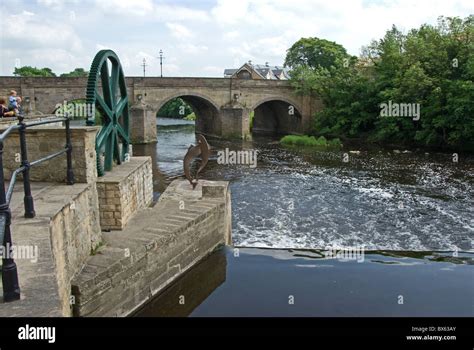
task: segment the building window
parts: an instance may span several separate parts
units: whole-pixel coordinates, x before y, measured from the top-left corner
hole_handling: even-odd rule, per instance
[[[238,78],[241,79],[251,79],[251,75],[250,72],[246,71],[247,70],[242,70],[242,71],[238,73]]]

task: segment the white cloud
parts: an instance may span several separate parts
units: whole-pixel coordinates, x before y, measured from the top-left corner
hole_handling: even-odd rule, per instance
[[[224,68],[225,67],[219,66],[206,66],[202,68],[203,71],[212,76],[223,76]]]
[[[381,37],[394,24],[407,30],[425,23],[434,23],[439,15],[452,16],[466,16],[473,11],[469,0],[457,0],[450,2],[439,0],[398,0],[370,2],[362,0],[339,1],[315,0],[246,0],[236,8],[234,0],[219,0],[212,11],[215,21],[228,31],[239,31],[240,37],[247,37],[249,42],[257,42],[265,37],[274,37],[281,36],[280,44],[292,43],[302,37],[316,36],[336,41],[342,44],[353,54],[358,54],[360,47],[369,43],[372,39]],[[250,54],[258,56],[258,48],[251,48]],[[247,48],[241,47],[244,52]]]
[[[132,0],[134,1],[126,0],[99,0],[95,2],[97,6],[104,11],[110,13],[115,13],[141,16],[145,16],[151,13],[154,9],[154,5],[152,0]]]
[[[189,43],[185,43],[187,44],[183,44],[177,45],[178,49],[179,49],[183,52],[189,54],[199,54],[208,51],[208,47],[204,45],[197,45]]]
[[[222,76],[222,69],[240,66],[248,60],[258,63],[282,64],[287,50],[294,42],[302,37],[315,36],[335,41],[345,46],[351,54],[358,54],[361,46],[369,44],[372,39],[380,39],[393,23],[403,30],[408,30],[424,23],[435,23],[438,15],[467,17],[472,11],[471,0],[454,0],[450,2],[439,0],[362,0],[338,1],[316,0],[242,0],[237,3],[233,0],[219,0],[213,4],[206,2],[174,2],[170,0],[39,0],[17,2],[12,8],[4,1],[0,1],[0,13],[4,14],[0,23],[0,46],[2,51],[0,74],[11,74],[15,60],[19,58],[23,64],[49,67],[58,73],[74,70],[79,64],[87,70],[93,57],[100,48],[109,48],[117,52],[127,75],[142,75],[142,57],[147,59],[149,75],[159,75],[158,50],[163,49],[165,53],[164,75]]]
[[[228,40],[233,40],[237,39],[240,35],[239,31],[235,30],[233,31],[227,32],[223,34],[223,37]]]
[[[31,12],[24,11],[18,15],[7,15],[2,18],[2,42],[13,47],[19,47],[27,49],[38,48],[50,49],[51,48],[59,48],[79,52],[82,48],[82,42],[80,38],[75,32],[73,28],[68,25],[44,18]]]
[[[187,27],[181,24],[177,23],[166,23],[167,28],[169,29],[172,36],[178,39],[183,39],[192,38],[194,35]]]
[[[209,20],[209,16],[205,11],[193,9],[188,7],[161,3],[157,3],[152,0],[95,0],[94,2],[97,8],[106,13],[111,13],[120,14],[126,16],[139,16],[149,20],[169,21],[171,18],[174,21],[205,21]],[[57,1],[55,0],[43,0],[46,1]]]
[[[237,6],[235,1],[230,0],[218,0],[216,5],[211,11],[212,14],[215,20],[221,23],[230,24],[237,24],[244,20],[247,22],[254,18],[254,14],[249,8],[251,1],[249,0],[240,0]]]
[[[165,4],[160,4],[155,6],[154,10],[153,17],[158,20],[165,21],[171,19],[175,21],[198,22],[206,22],[210,21],[210,16],[206,11],[194,9],[182,6],[169,5]]]

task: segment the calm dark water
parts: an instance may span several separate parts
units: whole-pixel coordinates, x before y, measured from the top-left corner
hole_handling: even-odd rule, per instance
[[[396,152],[380,149],[356,149],[333,151],[323,151],[286,148],[269,138],[256,138],[247,142],[209,140],[215,153],[201,177],[208,179],[231,181],[234,247],[225,247],[209,256],[138,312],[136,316],[474,316],[474,158],[459,155],[459,163],[452,162],[452,154],[416,152]],[[156,145],[134,146],[134,155],[149,155],[153,157],[155,198],[159,196],[173,179],[182,174],[182,159],[190,144],[195,144],[194,126],[190,122],[158,119],[158,141]],[[258,150],[258,167],[217,164],[217,152],[226,148],[233,150]],[[365,249],[363,261],[324,258],[324,251],[332,247],[356,247]],[[345,153],[349,155],[348,162],[342,161]],[[186,298],[184,305],[179,302],[182,295]]]
[[[450,253],[430,252],[421,253],[399,252],[366,252],[362,262],[322,258],[323,252],[319,251],[240,248],[237,255],[233,248],[226,247],[214,253],[187,273],[134,316],[218,316],[222,317],[239,316],[404,316],[474,316],[474,253],[461,253],[455,258]],[[185,304],[178,302],[184,296]]]

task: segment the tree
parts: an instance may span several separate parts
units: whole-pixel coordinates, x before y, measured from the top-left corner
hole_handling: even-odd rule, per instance
[[[52,72],[53,71],[49,68],[41,68],[41,69],[34,67],[28,66],[24,66],[19,68],[18,67],[14,70],[13,74],[16,76],[25,77],[56,77],[56,74]]]
[[[176,98],[167,102],[158,112],[156,117],[175,118],[184,118],[193,113],[193,109],[181,98]]]
[[[437,25],[423,25],[404,34],[394,26],[379,41],[374,41],[363,50],[363,56],[356,61],[350,59],[349,65],[340,65],[339,60],[346,51],[334,42],[330,49],[326,44],[318,44],[316,49],[311,43],[325,42],[318,39],[301,39],[288,50],[287,61],[293,68],[292,83],[298,93],[317,93],[324,103],[326,108],[314,116],[314,134],[350,138],[363,138],[369,141],[402,146],[411,146],[474,151],[474,15],[464,19],[439,17]],[[381,118],[380,105],[390,101],[399,104],[412,104],[420,107],[420,119],[401,117]],[[323,46],[330,52],[320,51]]]
[[[348,62],[351,57],[342,45],[323,39],[314,37],[310,38],[302,38],[292,45],[292,46],[287,52],[287,53],[284,65],[293,68],[304,66],[308,67],[312,69],[336,67]]]
[[[61,77],[87,77],[89,73],[90,72],[86,71],[82,68],[75,68],[74,71],[72,71],[68,73],[64,73],[59,76]]]

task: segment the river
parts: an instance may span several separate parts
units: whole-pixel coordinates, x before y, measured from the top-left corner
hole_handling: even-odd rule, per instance
[[[209,140],[213,150],[213,156],[201,177],[211,180],[228,180],[232,193],[233,247],[225,247],[206,258],[137,312],[136,316],[474,316],[474,160],[472,156],[458,155],[459,161],[453,162],[453,154],[371,148],[346,148],[335,151],[282,147],[275,138],[254,137],[252,141],[233,141]],[[133,146],[134,155],[151,155],[153,163],[155,200],[174,177],[182,174],[182,159],[190,144],[196,144],[193,122],[158,118],[158,144]],[[257,167],[217,164],[217,152],[226,148],[233,150],[258,150]],[[363,254],[355,260],[327,258],[327,249],[350,248],[362,250]],[[185,306],[178,303],[179,296],[189,295]]]
[[[407,153],[378,149],[345,149],[337,151],[286,148],[269,138],[255,138],[249,142],[209,140],[215,153],[202,175],[205,179],[230,181],[232,194],[233,222],[233,241],[236,246],[255,247],[324,249],[329,246],[363,246],[367,249],[401,250],[420,251],[426,250],[461,251],[472,251],[474,246],[474,158],[460,155],[457,163],[452,161],[452,154],[416,152]],[[157,145],[135,146],[134,153],[152,155],[156,164],[154,171],[156,197],[162,192],[172,177],[182,174],[182,159],[189,145],[196,144],[192,122],[159,118],[158,123],[158,141]],[[218,164],[215,152],[227,148],[234,150],[258,150],[257,167]],[[344,163],[344,153],[349,157]]]

